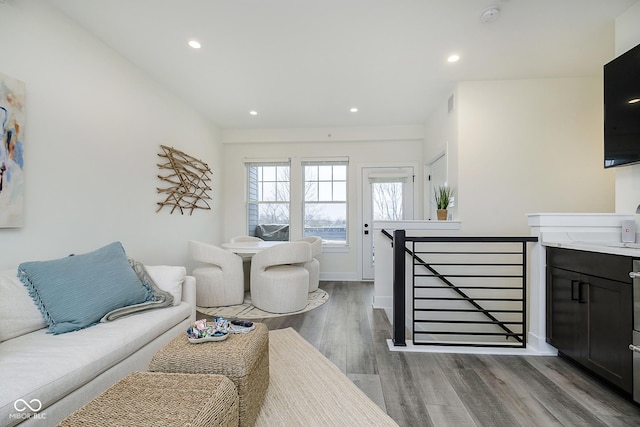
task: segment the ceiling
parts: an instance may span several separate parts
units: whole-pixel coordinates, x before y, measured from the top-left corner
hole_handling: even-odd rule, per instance
[[[414,125],[423,123],[436,106],[444,105],[456,82],[467,80],[523,79],[599,75],[603,65],[614,57],[614,20],[637,0],[253,0],[49,0],[52,4],[223,129],[234,129]],[[487,23],[480,21],[481,13],[490,6],[497,6],[501,12],[497,20]],[[186,44],[191,38],[200,41],[203,47],[197,51]],[[447,63],[447,56],[455,52],[462,58],[456,63]]]

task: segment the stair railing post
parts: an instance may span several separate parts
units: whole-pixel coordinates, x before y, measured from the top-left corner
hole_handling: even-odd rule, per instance
[[[393,340],[394,346],[406,346],[405,336],[406,282],[405,249],[406,230],[395,230],[393,244]]]

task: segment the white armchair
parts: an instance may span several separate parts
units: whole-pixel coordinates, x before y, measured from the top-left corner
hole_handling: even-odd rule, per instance
[[[194,260],[206,264],[193,270],[192,274],[196,280],[196,305],[203,307],[215,307],[242,304],[244,299],[244,278],[242,258],[234,253],[210,244],[189,240],[188,245],[190,257]]]
[[[319,284],[319,278],[320,266],[319,261],[317,258],[322,252],[322,239],[317,236],[310,236],[305,238],[301,239],[301,241],[305,241],[311,243],[312,253],[312,259],[304,264],[303,267],[307,269],[309,273],[309,292],[317,291]]]
[[[309,284],[309,274],[307,270],[299,265],[309,262],[311,258],[311,243],[299,241],[297,242],[285,243],[277,245],[259,252],[253,256],[251,268],[251,299],[254,306],[262,310],[274,313],[288,313],[303,309],[307,305]]]

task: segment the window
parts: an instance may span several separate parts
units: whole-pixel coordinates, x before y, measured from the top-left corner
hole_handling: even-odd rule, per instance
[[[305,237],[315,235],[321,237],[325,243],[346,245],[347,241],[347,175],[348,161],[310,161],[302,163],[304,178],[304,192],[303,233]]]
[[[248,235],[260,237],[266,240],[289,240],[290,206],[290,162],[274,162],[272,163],[246,163],[248,190]]]
[[[399,221],[403,219],[403,205],[402,201],[403,191],[403,182],[371,182],[373,197],[373,221]]]

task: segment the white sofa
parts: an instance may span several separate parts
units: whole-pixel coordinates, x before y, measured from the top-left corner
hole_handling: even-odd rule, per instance
[[[138,370],[146,370],[152,356],[166,343],[179,334],[184,332],[195,319],[195,278],[184,275],[184,267],[173,267],[174,274],[172,279],[175,283],[175,268],[182,269],[182,280],[172,286],[182,294],[171,306],[150,310],[72,332],[55,335],[47,332],[46,325],[0,342],[0,426],[36,426],[41,427],[55,425],[75,410],[89,401],[129,373]],[[18,282],[13,286],[5,281],[0,291],[10,295],[13,302],[11,308],[1,303],[8,295],[0,295],[0,309],[7,310],[28,302],[30,298],[26,290],[20,291]],[[29,307],[25,307],[17,317],[35,316]],[[8,324],[0,312],[0,329]],[[26,322],[24,318],[18,318],[15,323]],[[153,281],[163,280],[156,275]],[[38,410],[32,412],[26,405]],[[35,313],[39,313],[34,303]]]

